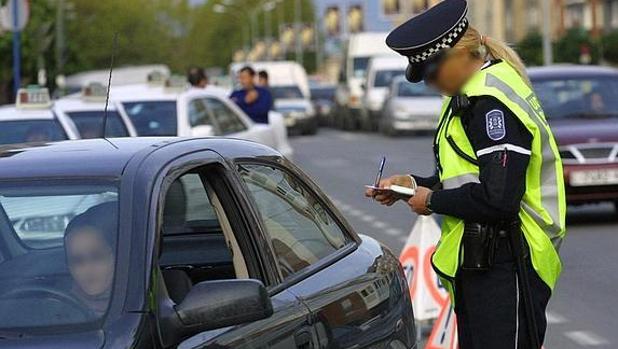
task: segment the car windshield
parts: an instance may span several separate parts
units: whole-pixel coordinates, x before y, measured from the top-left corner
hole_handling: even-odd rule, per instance
[[[33,334],[40,330],[67,328],[69,332],[77,325],[93,324],[106,313],[112,287],[115,264],[117,230],[118,196],[116,186],[110,182],[93,180],[66,180],[4,182],[0,184],[0,332],[2,336],[13,333],[17,336]]]
[[[314,100],[333,100],[335,96],[335,87],[321,87],[317,88],[313,88],[311,91],[311,99]]]
[[[175,101],[142,101],[140,102],[124,102],[123,106],[126,112],[134,126],[139,136],[177,136],[177,110]]]
[[[541,79],[532,79],[533,86],[548,119],[580,118],[593,117],[614,117],[618,116],[618,80],[612,77],[596,77],[574,78],[566,76],[561,78]]]
[[[437,92],[433,90],[428,87],[423,83],[411,83],[406,81],[402,81],[397,84],[397,96],[402,97],[427,97],[440,96]]]
[[[4,121],[0,121],[0,144],[11,144],[31,142],[47,142],[64,140],[68,139],[64,130],[58,121],[50,119],[51,120],[26,120]]]
[[[389,86],[393,79],[398,76],[403,75],[405,74],[404,70],[380,70],[376,72],[373,85],[375,86],[373,87],[385,87]]]
[[[75,124],[80,134],[81,138],[85,139],[100,138],[104,111],[80,111],[78,112],[68,112],[67,114]],[[127,130],[118,112],[116,111],[108,111],[108,118],[106,124],[105,137],[128,137],[129,135]]]
[[[370,57],[355,57],[353,60],[353,71],[354,77],[359,78],[364,78],[366,73]]]
[[[270,88],[274,99],[302,99],[303,95],[301,91],[298,86],[272,86]]]

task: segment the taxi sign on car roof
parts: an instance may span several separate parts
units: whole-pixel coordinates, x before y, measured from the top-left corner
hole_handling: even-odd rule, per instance
[[[18,91],[16,101],[16,108],[21,109],[45,109],[51,107],[52,104],[48,89],[36,86],[31,86],[27,88],[20,88]]]
[[[147,75],[147,81],[149,85],[158,86],[160,86],[164,84],[165,80],[165,76],[162,71],[156,70],[154,71],[153,71]]]
[[[167,79],[166,80],[164,86],[165,90],[169,92],[174,92],[183,90],[187,88],[188,84],[188,83],[185,77],[180,75],[173,75]]]
[[[97,82],[93,82],[82,88],[82,99],[86,101],[98,102],[105,101],[107,94],[107,88],[102,84]]]

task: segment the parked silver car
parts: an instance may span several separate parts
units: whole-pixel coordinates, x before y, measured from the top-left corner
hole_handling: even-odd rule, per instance
[[[443,99],[438,93],[432,90],[422,83],[417,84],[413,84],[407,81],[404,76],[398,76],[392,81],[388,95],[383,108],[379,126],[381,132],[390,136],[394,136],[404,131],[424,131],[433,130],[436,126],[439,116]]]

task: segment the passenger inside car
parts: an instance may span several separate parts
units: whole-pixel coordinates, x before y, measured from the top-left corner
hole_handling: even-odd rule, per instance
[[[87,305],[95,315],[99,316],[104,314],[108,306],[113,282],[115,257],[114,253],[117,225],[117,203],[109,202],[92,207],[83,213],[73,218],[68,225],[64,236],[67,265],[74,282],[71,291],[83,304]]]

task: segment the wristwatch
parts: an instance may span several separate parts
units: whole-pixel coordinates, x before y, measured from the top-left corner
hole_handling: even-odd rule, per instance
[[[431,208],[431,200],[433,193],[434,192],[430,192],[426,197],[425,202],[426,209],[431,213],[433,213],[433,210]]]

